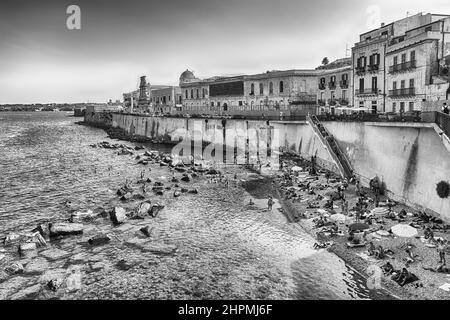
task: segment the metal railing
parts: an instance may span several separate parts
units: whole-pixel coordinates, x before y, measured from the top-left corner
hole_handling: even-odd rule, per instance
[[[389,96],[392,97],[397,97],[410,96],[414,96],[415,94],[415,87],[410,87],[412,88],[403,88],[399,89],[389,90]]]
[[[341,80],[339,83],[340,87],[343,88],[348,88],[349,85],[347,80]]]
[[[436,124],[440,127],[441,131],[442,129],[446,135],[450,138],[450,115],[440,112],[436,112],[435,119]]]
[[[328,85],[329,89],[336,89],[336,82],[329,82]]]
[[[358,95],[371,95],[378,94],[378,88],[368,88],[366,89],[356,89],[355,94]]]
[[[416,68],[416,60],[412,60],[410,61],[401,63],[393,65],[389,67],[389,73],[393,73],[400,72]]]

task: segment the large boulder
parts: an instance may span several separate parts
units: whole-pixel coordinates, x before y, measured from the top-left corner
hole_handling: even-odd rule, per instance
[[[22,235],[15,233],[11,233],[7,235],[3,240],[4,245],[6,246],[10,245],[15,244],[21,241],[22,238],[23,240],[23,235]]]
[[[50,232],[49,231],[49,225],[47,224],[40,224],[30,232],[38,232],[43,236],[41,237],[45,237],[49,236]]]
[[[84,228],[82,224],[74,223],[52,223],[54,224],[49,224],[50,237],[65,236],[74,235],[78,235],[83,233],[83,228]]]
[[[142,202],[136,207],[134,211],[131,215],[130,218],[133,219],[143,219],[149,214],[151,207],[151,203],[149,202]]]
[[[24,255],[30,253],[28,252],[33,252],[37,250],[37,244],[34,242],[25,242],[20,244],[18,250],[20,254]]]
[[[5,268],[5,272],[9,274],[10,275],[14,275],[23,273],[24,269],[23,265],[21,263],[17,262],[16,262],[9,265]]]
[[[94,246],[103,245],[107,243],[111,240],[109,236],[105,234],[99,234],[89,239],[88,242],[91,246]]]
[[[110,217],[113,223],[117,225],[123,223],[126,219],[126,210],[120,207],[115,207],[110,213]]]

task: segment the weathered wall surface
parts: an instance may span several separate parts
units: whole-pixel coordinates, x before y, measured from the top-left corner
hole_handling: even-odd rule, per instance
[[[440,214],[445,220],[450,220],[450,198],[440,198],[436,191],[437,182],[450,180],[450,155],[436,131],[428,124],[333,122],[324,122],[325,127],[332,133],[350,161],[356,174],[360,177],[364,185],[367,185],[370,179],[377,176],[384,182],[389,193],[394,199],[403,201],[411,205],[428,209]],[[306,122],[258,121],[209,119],[147,117],[121,114],[113,114],[112,125],[121,127],[129,132],[170,142],[175,143],[186,137],[208,143],[223,144],[243,150],[258,150],[260,154],[264,153],[264,145],[276,146],[276,139],[282,149],[291,150],[306,157],[317,156],[319,163],[331,169],[335,169],[332,158]]]
[[[355,171],[366,185],[371,178],[377,176],[382,179],[391,195],[398,200],[435,211],[450,221],[450,198],[440,198],[436,192],[437,183],[450,180],[450,155],[440,138],[431,126],[423,125],[387,124],[347,122],[330,122],[324,124],[331,134],[333,134],[351,162]]]

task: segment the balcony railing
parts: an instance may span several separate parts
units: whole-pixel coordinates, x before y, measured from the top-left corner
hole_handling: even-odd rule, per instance
[[[389,92],[389,96],[392,97],[399,97],[410,96],[414,96],[415,94],[415,88],[413,87],[409,88],[405,88],[390,90]]]
[[[319,99],[318,101],[318,105],[321,106],[325,106],[326,104],[325,100]]]
[[[340,105],[345,106],[349,104],[349,100],[347,99],[341,98],[340,100],[339,98],[339,103]]]
[[[337,103],[338,102],[334,99],[329,99],[328,102],[330,106],[335,106]]]
[[[372,64],[374,65],[369,65],[368,67],[368,71],[371,72],[380,70],[379,69],[379,64]]]
[[[329,89],[334,90],[332,89],[336,89],[336,82],[329,82],[328,85]]]
[[[325,90],[325,86],[326,87],[325,83],[319,83],[319,90]]]
[[[343,88],[348,88],[349,84],[348,86],[348,81],[346,80],[341,80],[339,83],[340,87]]]
[[[365,73],[366,69],[366,67],[364,66],[357,66],[355,69],[357,74],[360,74]]]
[[[378,88],[369,88],[367,89],[356,89],[355,94],[358,95],[377,95],[378,93]]]
[[[393,65],[389,67],[389,73],[393,73],[406,71],[408,70],[415,69],[416,67],[416,60],[410,60],[412,61],[405,62],[398,64]]]

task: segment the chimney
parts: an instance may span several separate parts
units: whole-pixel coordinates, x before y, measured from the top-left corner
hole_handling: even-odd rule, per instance
[[[381,22],[381,27],[384,27],[385,25],[384,21],[382,24]]]

